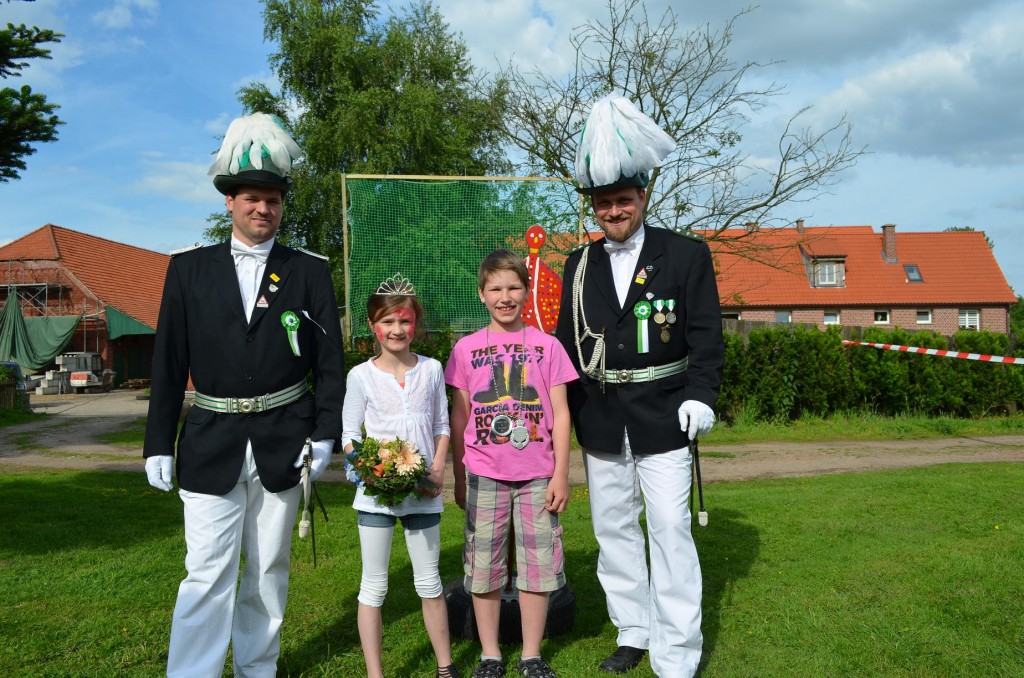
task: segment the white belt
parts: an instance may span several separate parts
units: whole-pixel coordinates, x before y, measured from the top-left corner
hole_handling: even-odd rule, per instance
[[[607,383],[619,384],[648,382],[684,372],[688,366],[688,358],[681,359],[664,365],[634,369],[606,369],[594,376],[597,380]]]
[[[246,414],[257,413],[292,403],[300,399],[307,391],[306,381],[303,380],[289,387],[273,393],[246,398],[237,398],[233,397],[219,398],[206,395],[196,392],[194,402],[196,406],[216,412],[228,414],[241,413]]]

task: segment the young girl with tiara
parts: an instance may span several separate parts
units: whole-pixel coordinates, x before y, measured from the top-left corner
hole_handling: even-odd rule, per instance
[[[388,586],[388,570],[394,526],[401,521],[412,566],[415,588],[421,599],[424,622],[436,658],[438,678],[457,678],[461,675],[452,664],[447,612],[439,570],[441,497],[450,433],[443,369],[439,361],[412,353],[409,347],[424,313],[411,283],[399,274],[383,282],[367,302],[368,322],[379,346],[379,354],[349,371],[343,414],[343,441],[346,453],[353,451],[353,441],[361,442],[364,435],[378,439],[401,439],[410,442],[423,455],[428,471],[429,488],[390,507],[365,494],[363,485],[359,485],[353,505],[356,510],[362,557],[362,573],[358,602],[357,624],[368,678],[382,678],[382,606]]]

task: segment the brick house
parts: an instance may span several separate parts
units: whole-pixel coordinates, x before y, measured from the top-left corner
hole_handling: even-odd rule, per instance
[[[48,224],[0,248],[0,309],[6,304],[9,296],[17,294],[23,317],[82,316],[77,328],[61,352],[93,352],[101,354],[104,367],[116,370],[115,385],[129,379],[150,378],[154,338],[164,279],[169,261],[168,255],[89,235],[52,224]]]
[[[912,330],[932,330],[948,336],[963,328],[1006,333],[1009,327],[1009,309],[1017,299],[1002,273],[982,232],[964,231],[897,233],[895,225],[883,225],[880,234],[870,226],[805,227],[800,219],[794,228],[759,229],[752,224],[709,243],[715,255],[723,317],[753,321],[811,323],[823,328],[827,325],[897,327]]]

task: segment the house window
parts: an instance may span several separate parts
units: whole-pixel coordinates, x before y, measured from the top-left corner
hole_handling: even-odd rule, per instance
[[[818,285],[836,285],[836,267],[835,262],[825,261],[827,262],[820,262],[817,267],[817,281]]]
[[[914,283],[919,283],[923,282],[923,278],[921,274],[920,270],[916,264],[905,264],[904,266],[907,282]]]
[[[776,323],[792,323],[792,315],[790,311],[776,311],[775,315],[775,319]]]
[[[932,310],[917,310],[916,315],[916,320],[917,324],[932,324]]]
[[[980,311],[976,309],[961,309],[959,312],[959,329],[976,330],[980,329]]]
[[[740,313],[736,312],[723,312],[722,315],[723,320],[740,320]]]
[[[874,324],[890,324],[890,312],[887,310],[875,310],[874,313]]]
[[[840,324],[840,312],[837,310],[825,310],[823,323],[826,325],[836,325]]]
[[[842,261],[832,260],[814,260],[811,271],[811,283],[813,287],[844,287],[844,266]]]

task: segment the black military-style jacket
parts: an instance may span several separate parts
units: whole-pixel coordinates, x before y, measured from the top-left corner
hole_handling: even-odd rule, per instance
[[[254,457],[262,483],[270,492],[279,492],[297,485],[300,471],[292,466],[308,436],[314,440],[340,439],[344,393],[343,356],[339,317],[329,267],[322,258],[275,243],[268,257],[252,318],[247,322],[229,242],[185,252],[172,257],[167,272],[157,327],[144,457],[173,454],[177,437],[177,478],[181,489],[210,494],[226,494],[235,484],[241,471],[247,440],[252,442]],[[279,391],[306,379],[312,371],[314,392],[291,404],[255,414],[222,414],[192,406],[178,436],[178,425],[184,394],[189,375],[196,391],[208,396],[249,398]],[[289,310],[300,319],[296,337],[300,355],[295,355],[281,318]]]
[[[689,440],[678,424],[678,408],[684,400],[697,400],[714,408],[722,377],[723,355],[721,312],[711,253],[706,243],[662,228],[645,227],[644,241],[624,307],[619,304],[603,239],[573,253],[566,261],[557,334],[581,376],[579,380],[568,385],[569,405],[578,440],[586,448],[612,453],[621,452],[624,430],[628,433],[632,451],[637,454],[661,453],[687,446]],[[606,369],[631,369],[668,364],[685,357],[689,364],[686,372],[643,383],[601,384],[582,372],[573,327],[573,281],[585,248],[590,251],[583,281],[583,309],[592,332],[604,334],[606,345]],[[676,323],[655,323],[655,302],[660,300],[663,314],[671,304]],[[648,352],[641,353],[637,344],[641,321],[647,323]],[[596,341],[589,338],[582,342],[583,365],[589,363]],[[636,316],[636,304],[645,301],[651,305],[651,314],[645,321]]]

